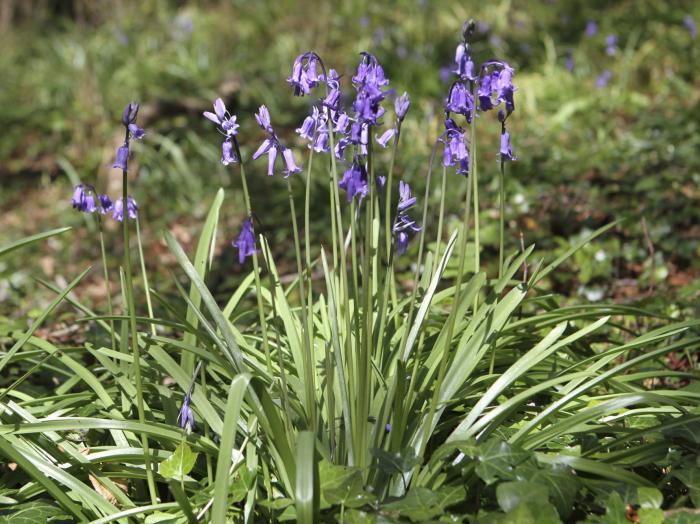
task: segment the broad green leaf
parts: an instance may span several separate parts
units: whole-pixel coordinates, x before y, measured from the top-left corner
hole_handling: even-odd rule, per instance
[[[516,470],[516,478],[522,479],[545,486],[548,490],[550,500],[556,508],[562,518],[568,518],[573,508],[576,496],[581,486],[579,479],[574,473],[572,469],[564,465],[557,464],[540,466],[529,462],[520,466]]]
[[[413,521],[426,521],[444,513],[446,507],[462,501],[465,495],[465,491],[463,487],[459,486],[454,486],[433,490],[422,487],[415,487],[409,490],[403,498],[386,504],[382,505],[382,509],[390,512],[397,512],[400,516],[408,518]]]
[[[47,522],[49,518],[54,518],[63,516],[65,520],[69,517],[64,510],[54,505],[41,501],[36,501],[16,505],[1,512],[0,519],[0,524],[34,524],[43,522]]]
[[[506,442],[495,438],[477,446],[474,457],[477,461],[476,472],[481,479],[488,484],[492,484],[499,479],[504,480],[511,480],[515,479],[515,467],[532,457],[530,453],[510,445]]]
[[[691,468],[687,468],[679,469],[672,474],[681,481],[686,487],[695,506],[700,508],[700,467],[695,467]]]
[[[507,513],[515,509],[523,502],[527,503],[529,500],[546,501],[549,495],[547,487],[541,484],[535,482],[523,481],[515,481],[511,482],[503,482],[499,483],[496,489],[496,495],[498,503],[502,510]]]
[[[663,495],[658,489],[650,487],[637,487],[637,503],[643,508],[651,508],[656,509],[661,508],[663,501]]]
[[[664,513],[661,509],[657,508],[640,508],[637,513],[639,520],[639,524],[664,524],[665,520]]]
[[[402,473],[409,473],[414,467],[420,463],[420,459],[416,454],[414,449],[408,446],[399,452],[393,453],[377,448],[372,449],[372,454],[377,460],[379,469],[389,474]]]
[[[346,507],[360,507],[374,501],[375,497],[364,490],[361,469],[354,467],[350,467],[332,464],[327,461],[322,461],[319,466],[319,481],[321,488],[321,508],[325,509],[335,505],[342,505]]]
[[[178,480],[184,480],[185,476],[192,470],[195,464],[198,454],[192,451],[184,440],[176,449],[172,455],[160,463],[160,473],[163,477]]]

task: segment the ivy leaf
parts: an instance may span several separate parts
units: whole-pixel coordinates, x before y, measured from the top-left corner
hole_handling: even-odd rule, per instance
[[[514,467],[532,457],[531,453],[512,446],[506,442],[498,439],[491,439],[477,447],[475,458],[478,462],[475,470],[478,476],[487,484],[491,484],[499,480],[515,480]]]
[[[183,480],[188,473],[192,470],[195,464],[198,454],[193,452],[189,447],[186,442],[182,442],[176,449],[172,455],[160,463],[160,473],[163,477],[178,480]]]
[[[409,473],[420,461],[412,447],[407,447],[396,453],[391,453],[378,448],[373,448],[371,452],[377,460],[379,469],[388,474],[402,473]]]
[[[335,465],[323,460],[319,466],[319,476],[321,488],[321,507],[325,509],[333,505],[343,505],[350,508],[357,508],[375,501],[375,497],[364,490],[363,482],[360,468]]]
[[[546,486],[534,482],[522,481],[516,481],[514,482],[503,482],[498,485],[496,489],[496,495],[498,503],[502,510],[507,513],[518,507],[522,502],[526,502],[530,500],[537,501],[548,501],[549,493]]]
[[[539,466],[528,462],[517,467],[516,470],[516,478],[519,480],[524,480],[545,485],[549,492],[550,500],[554,505],[562,518],[567,518],[573,510],[573,506],[574,500],[581,486],[579,479],[575,476],[571,468],[563,464],[543,464]]]
[[[637,513],[638,518],[640,523],[649,524],[664,524],[665,520],[664,516],[664,512],[660,509],[656,508],[640,508]]]
[[[693,467],[691,468],[686,468],[680,469],[674,472],[674,476],[680,480],[685,485],[689,492],[691,499],[696,507],[700,507],[700,468]]]
[[[641,508],[660,509],[663,502],[663,495],[658,489],[651,487],[637,487],[637,501]]]
[[[666,517],[664,524],[700,524],[700,515],[694,514],[689,511],[684,511],[680,510]]]
[[[442,509],[438,503],[438,497],[432,490],[421,487],[410,489],[402,499],[383,505],[383,509],[390,511],[396,512],[403,516],[415,521],[428,520],[442,513]]]

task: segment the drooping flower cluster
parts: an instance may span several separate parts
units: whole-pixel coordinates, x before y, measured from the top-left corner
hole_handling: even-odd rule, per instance
[[[239,256],[239,263],[242,265],[247,257],[256,253],[255,238],[251,219],[249,218],[244,220],[239,237],[231,244],[236,247],[237,247]]]
[[[239,126],[236,122],[237,116],[229,114],[222,99],[218,97],[214,103],[214,113],[207,111],[203,113],[204,117],[218,125],[221,133],[225,136],[222,146],[222,156],[221,160],[222,164],[226,166],[230,164],[240,162],[234,150],[233,137],[236,136]]]
[[[395,241],[396,251],[399,256],[406,252],[409,240],[411,235],[420,232],[421,228],[414,220],[410,218],[406,212],[416,204],[417,198],[412,196],[409,184],[400,180],[399,191],[399,202],[397,208],[397,215],[392,228]]]
[[[274,175],[274,168],[278,152],[282,153],[285,169],[284,167],[285,178],[289,177],[290,175],[301,171],[301,167],[297,166],[295,162],[292,150],[287,148],[281,144],[271,124],[269,112],[266,106],[262,105],[255,117],[260,127],[265,130],[268,136],[259,147],[253,155],[253,161],[266,153],[268,156],[268,176]]]
[[[80,183],[74,189],[72,199],[72,207],[80,212],[89,213],[99,212],[102,216],[111,212],[114,219],[121,222],[124,217],[124,206],[122,197],[113,202],[106,194],[98,193],[93,186]],[[129,147],[131,139],[141,140],[145,135],[145,131],[136,124],[136,120],[140,105],[132,101],[124,108],[121,121],[125,128],[125,139],[123,144],[119,147],[112,167],[120,169],[125,173],[128,169]],[[131,219],[137,219],[138,206],[132,196],[127,197],[127,216]]]
[[[455,55],[456,64],[453,73],[458,77],[452,84],[445,100],[445,131],[439,140],[443,145],[443,165],[456,167],[457,173],[465,175],[469,174],[469,160],[470,156],[465,132],[457,123],[453,115],[461,115],[469,124],[477,112],[487,112],[503,104],[505,110],[499,110],[499,120],[501,124],[501,141],[500,156],[501,160],[515,160],[510,143],[510,135],[506,129],[506,120],[515,109],[513,75],[515,70],[507,63],[500,60],[490,60],[483,63],[476,74],[476,67],[470,55],[470,50],[468,41],[474,29],[474,23],[468,23],[464,29],[464,41],[458,44]]]
[[[126,129],[124,144],[118,148],[113,165],[114,168],[120,169],[125,172],[128,170],[129,147],[131,138],[141,140],[145,135],[145,131],[135,123],[140,106],[135,102],[131,101],[125,108],[122,115],[122,123]]]
[[[348,169],[344,172],[343,177],[338,184],[340,188],[347,192],[347,201],[350,202],[357,194],[360,201],[368,194],[368,177],[366,169],[364,165],[358,157],[352,163]]]
[[[182,429],[187,432],[192,431],[195,427],[195,420],[193,411],[190,406],[192,401],[191,391],[188,391],[185,396],[177,419]]]

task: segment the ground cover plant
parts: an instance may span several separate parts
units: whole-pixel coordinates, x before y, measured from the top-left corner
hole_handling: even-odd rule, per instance
[[[161,236],[177,267],[170,275],[147,271],[139,183],[129,179],[130,166],[148,151],[149,130],[135,101],[128,103],[121,114],[120,143],[111,163],[121,183],[118,191],[76,179],[71,202],[99,255],[62,287],[39,278],[37,282],[54,296],[28,329],[7,328],[3,335],[0,452],[5,459],[1,492],[4,520],[193,522],[262,521],[691,522],[698,518],[698,453],[697,320],[669,316],[635,305],[588,303],[583,297],[565,301],[548,290],[556,274],[620,224],[615,220],[544,256],[534,256],[534,245],[506,243],[506,207],[511,166],[525,155],[513,130],[526,89],[507,60],[476,60],[471,50],[479,25],[467,21],[450,54],[450,79],[440,99],[441,124],[421,169],[422,186],[399,176],[412,109],[410,93],[395,91],[378,58],[368,52],[360,54],[353,75],[340,75],[314,51],[301,52],[289,67],[289,92],[311,103],[295,133],[307,144],[303,157],[265,104],[252,117],[219,97],[200,118],[212,127],[204,138],[222,166],[240,180],[242,224],[236,235],[218,224],[230,197],[223,189],[205,197],[209,205],[196,242],[187,250],[170,230]],[[245,275],[230,294],[213,289],[210,276],[221,261],[215,254],[216,236],[232,240]],[[60,306],[75,310],[83,338],[40,336],[40,329]],[[91,269],[104,275],[106,303],[97,311],[72,292]],[[2,258],[50,240],[76,234],[63,227],[2,246]],[[484,192],[478,178],[487,176],[496,182],[497,215],[484,219],[480,212]],[[282,275],[277,266],[279,230],[285,229],[292,270]],[[249,192],[249,181],[269,174],[273,194]],[[491,133],[500,137],[493,163],[479,140]],[[484,228],[496,230],[496,250],[483,251],[481,241]],[[286,207],[284,219],[270,223],[271,204]],[[241,130],[246,120],[255,121],[261,131]],[[115,248],[114,236],[122,237],[123,253]]]

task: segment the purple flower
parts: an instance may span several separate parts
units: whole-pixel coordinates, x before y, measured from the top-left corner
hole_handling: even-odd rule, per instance
[[[377,142],[384,148],[386,148],[388,144],[389,140],[391,140],[396,133],[396,129],[395,128],[391,128],[386,131],[379,137],[377,138]]]
[[[566,55],[565,60],[565,65],[568,71],[573,72],[575,66],[573,56],[571,50],[569,50]]]
[[[285,165],[285,179],[289,176],[294,173],[300,172],[303,169],[295,164],[293,153],[291,149],[283,148],[282,152]]]
[[[255,115],[256,120],[261,128],[270,134],[274,134],[274,131],[271,125],[271,121],[269,111],[265,105],[261,105],[259,111]]]
[[[474,71],[475,67],[465,43],[461,43],[456,47],[455,57],[455,61],[457,65],[456,69],[453,72],[459,76],[463,80],[472,80],[476,79]]]
[[[228,137],[237,135],[237,130],[240,126],[236,123],[237,117],[234,115],[230,115],[227,111],[224,103],[221,98],[217,98],[214,103],[214,113],[209,112],[207,111],[203,112],[203,116],[221,127],[221,128]]]
[[[467,148],[465,133],[450,117],[445,122],[446,131],[440,140],[444,146],[443,165],[447,167],[450,166],[457,166],[457,173],[467,175],[469,167],[469,152]]]
[[[409,184],[403,181],[400,181],[399,188],[399,201],[397,209],[399,213],[402,213],[415,205],[417,201],[416,197],[411,195],[411,192]]]
[[[120,198],[113,202],[113,218],[118,221],[122,222],[124,218],[124,211],[123,198]],[[127,215],[129,219],[136,219],[137,215],[138,208],[136,202],[130,195],[127,199]]]
[[[329,152],[329,147],[328,143],[329,139],[329,134],[327,126],[327,117],[325,113],[321,113],[315,105],[312,110],[312,115],[306,117],[300,128],[295,130],[301,137],[310,141],[309,147],[314,149],[315,152]]]
[[[686,14],[683,20],[684,25],[689,32],[692,39],[695,39],[697,36],[697,29],[696,24],[693,18],[690,14]]]
[[[500,145],[500,157],[502,161],[513,161],[518,159],[513,153],[510,141],[510,136],[504,125],[503,125],[501,134]]]
[[[410,102],[408,94],[405,91],[404,94],[400,97],[395,100],[395,109],[397,117],[399,121],[403,121],[408,110],[410,106]]]
[[[352,78],[352,83],[357,87],[364,85],[370,85],[378,88],[383,87],[389,84],[389,80],[385,77],[383,69],[374,56],[366,52],[361,52],[362,59],[358,66],[357,73]]]
[[[400,213],[397,217],[392,229],[395,238],[397,254],[401,255],[405,253],[410,239],[410,234],[421,231],[421,227],[419,226],[411,219],[406,214]]]
[[[295,59],[291,76],[286,81],[294,87],[294,96],[300,96],[309,95],[312,88],[316,87],[319,81],[319,77],[317,72],[318,58],[315,53],[306,52],[300,55]]]
[[[468,90],[465,84],[461,82],[457,82],[452,86],[445,104],[446,111],[463,115],[467,118],[467,122],[471,122],[471,117],[473,109],[473,98],[471,94]]]
[[[390,83],[385,77],[383,69],[374,56],[363,51],[361,60],[358,66],[357,74],[351,78],[357,92],[356,97],[352,106],[355,112],[357,123],[376,125],[378,120],[382,117],[385,111],[380,104],[385,99],[387,92],[380,89]]]
[[[391,423],[387,423],[385,426],[385,431],[386,433],[390,433],[392,431],[392,427]]]
[[[326,82],[329,89],[328,95],[323,100],[323,105],[336,112],[339,108],[340,97],[341,95],[338,73],[334,69],[330,69],[327,79],[321,75],[321,80]]]
[[[338,184],[340,188],[346,191],[348,202],[351,202],[354,197],[359,194],[359,198],[360,200],[366,196],[368,191],[368,180],[367,173],[364,167],[361,163],[354,161],[350,167],[345,172],[342,179]]]
[[[598,25],[595,21],[591,20],[589,20],[586,25],[585,32],[586,37],[590,38],[594,36],[598,31]]]
[[[183,403],[178,416],[177,420],[179,423],[181,428],[186,431],[191,431],[194,429],[195,425],[194,413],[190,406],[192,400],[190,391],[188,392],[183,399]]]
[[[97,208],[95,201],[93,187],[80,183],[74,189],[72,200],[72,207],[80,212],[91,213],[96,212]]]
[[[138,112],[140,105],[132,100],[123,110],[122,118],[122,122],[125,127],[127,127],[131,124],[135,122]]]
[[[249,218],[244,220],[241,231],[236,241],[231,244],[238,248],[239,256],[239,263],[242,265],[245,261],[246,257],[253,255],[256,251],[254,233],[251,219]]]
[[[101,214],[105,214],[111,211],[113,207],[113,204],[110,198],[105,194],[99,194],[98,199],[100,204],[100,208],[99,210]]]
[[[507,114],[514,112],[514,94],[515,88],[513,84],[513,68],[505,62],[498,60],[491,60],[483,64],[481,68],[481,75],[477,92],[479,99],[479,106],[482,111],[487,111],[497,106],[503,101],[505,104]]]
[[[279,141],[275,132],[271,125],[270,116],[266,106],[262,105],[255,117],[258,123],[269,135],[254,153],[252,158],[255,160],[264,154],[268,154],[268,176],[274,175],[274,167],[278,152],[282,153],[285,165],[285,178],[294,173],[301,171],[301,167],[297,166],[295,163],[292,151],[283,146]]]
[[[237,155],[233,151],[233,144],[231,139],[227,138],[222,144],[222,156],[221,160],[222,164],[226,166],[232,163],[237,163],[238,159]]]
[[[376,183],[378,188],[382,189],[385,187],[386,183],[386,176],[380,175],[376,177]]]
[[[605,70],[597,77],[596,82],[596,87],[599,89],[605,88],[607,86],[613,75],[609,70]]]
[[[137,140],[141,140],[145,135],[145,131],[134,123],[128,124],[128,128],[130,132],[132,137]]]
[[[610,56],[614,56],[617,52],[617,42],[618,38],[616,34],[611,34],[606,37],[606,46],[607,44],[606,53]]]
[[[116,156],[115,160],[112,167],[126,171],[127,171],[128,160],[129,154],[129,148],[127,142],[125,144],[119,147]]]

